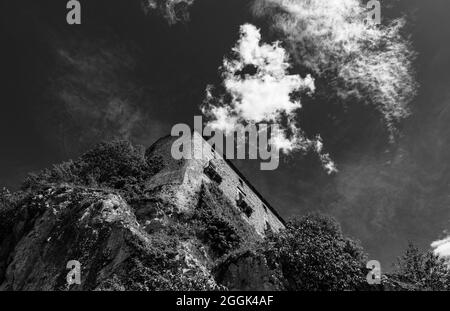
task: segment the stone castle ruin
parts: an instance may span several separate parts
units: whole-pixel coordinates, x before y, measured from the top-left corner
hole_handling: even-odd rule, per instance
[[[210,145],[206,142],[198,132],[194,131],[191,140],[191,152],[196,153],[195,148],[203,148],[203,155],[199,160],[192,156],[188,159],[175,160],[171,155],[172,144],[178,137],[167,136],[160,139],[147,150],[146,158],[160,159],[162,166],[161,170],[149,180],[146,186],[147,191],[155,190],[164,196],[175,205],[184,210],[192,208],[193,197],[199,192],[203,183],[216,183],[223,193],[233,204],[235,208],[239,210],[243,219],[251,225],[259,235],[264,236],[267,229],[276,232],[285,227],[284,221],[281,217],[235,167],[231,162],[225,159]]]
[[[194,132],[188,145],[193,153],[203,148],[203,157],[174,159],[171,150],[176,137],[163,137],[146,150],[145,159],[151,172],[145,179],[139,180],[138,191],[117,193],[114,189],[74,183],[37,184],[21,201],[5,207],[0,215],[2,222],[0,237],[0,290],[192,290],[218,289],[219,284],[231,290],[275,290],[280,286],[263,256],[247,248],[270,231],[276,232],[285,227],[283,220],[236,168],[211,147],[198,133]],[[80,263],[80,284],[67,281],[68,270],[67,263]]]

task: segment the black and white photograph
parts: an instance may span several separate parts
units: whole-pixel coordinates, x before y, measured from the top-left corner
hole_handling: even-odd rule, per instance
[[[363,293],[366,298],[381,292],[441,292],[450,290],[450,0],[0,0],[0,292],[115,292],[166,293],[164,307],[226,310],[244,306],[256,310],[275,306],[284,292],[297,297],[306,292]]]

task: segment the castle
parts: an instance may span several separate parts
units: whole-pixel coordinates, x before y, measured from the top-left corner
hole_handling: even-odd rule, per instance
[[[198,148],[202,148],[203,155],[200,159],[196,158],[176,160],[171,156],[171,146],[178,137],[167,136],[156,141],[147,151],[147,158],[158,158],[163,162],[162,169],[148,181],[145,189],[150,190],[154,189],[160,193],[165,194],[166,198],[182,209],[192,209],[192,199],[200,190],[202,183],[216,183],[223,193],[241,213],[241,217],[251,225],[259,235],[264,236],[267,229],[276,232],[285,227],[284,221],[281,217],[235,167],[231,162],[225,159],[209,144],[203,138],[198,132],[194,131],[191,140],[191,153],[199,152]]]

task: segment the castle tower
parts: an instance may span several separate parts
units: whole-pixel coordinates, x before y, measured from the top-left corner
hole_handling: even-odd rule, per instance
[[[200,148],[204,150],[201,158],[192,157],[188,159],[175,160],[171,154],[172,143],[179,137],[166,136],[160,139],[147,150],[146,155],[148,159],[162,162],[162,169],[147,182],[146,191],[156,191],[166,197],[164,199],[185,210],[193,208],[192,199],[200,190],[202,183],[216,183],[225,195],[240,212],[241,216],[246,221],[263,237],[267,229],[276,232],[285,227],[284,221],[275,210],[258,192],[234,166],[231,162],[225,159],[204,140],[198,132],[194,131],[190,144],[192,154],[202,154]]]

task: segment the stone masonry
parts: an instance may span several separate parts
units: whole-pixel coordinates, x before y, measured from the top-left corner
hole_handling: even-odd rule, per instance
[[[203,148],[203,155],[200,160],[195,158],[176,160],[171,156],[171,146],[178,137],[167,136],[160,139],[147,150],[146,156],[151,159],[158,158],[163,162],[162,169],[150,179],[146,186],[147,191],[156,191],[166,197],[165,199],[182,209],[188,209],[193,208],[192,204],[194,196],[199,193],[202,183],[216,183],[226,196],[241,213],[241,215],[261,236],[265,235],[266,230],[278,231],[284,227],[284,221],[278,214],[235,167],[232,163],[226,160],[203,139],[200,134],[194,131],[191,142],[192,153],[199,152],[194,149]]]

